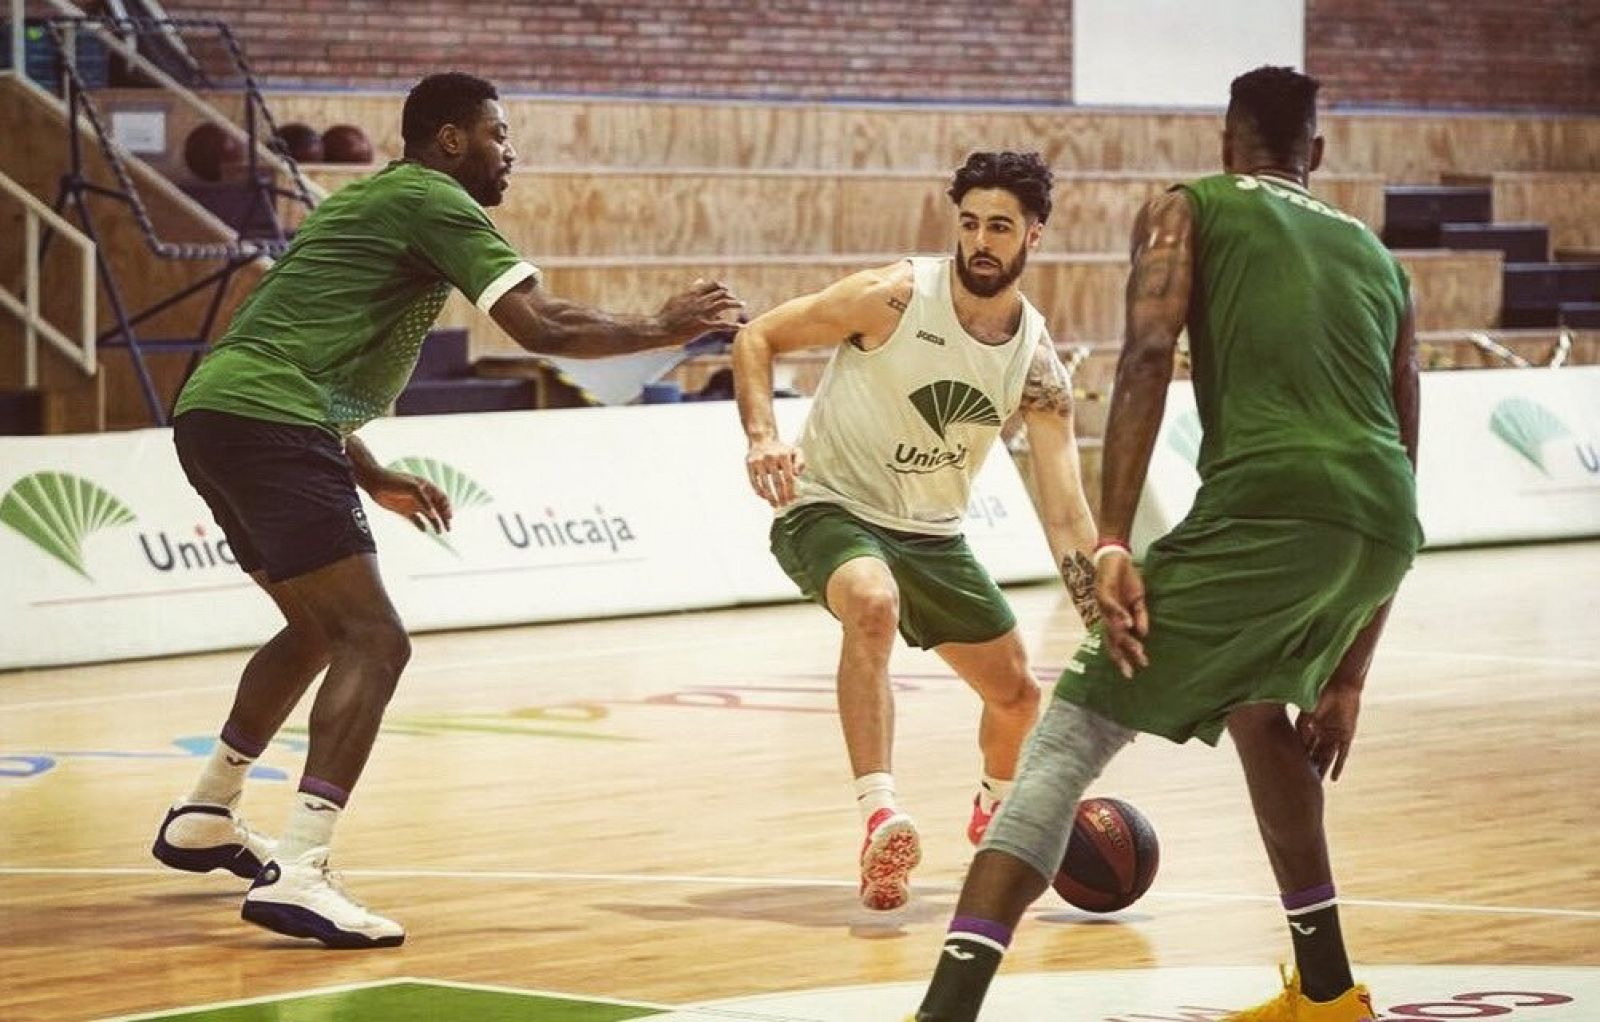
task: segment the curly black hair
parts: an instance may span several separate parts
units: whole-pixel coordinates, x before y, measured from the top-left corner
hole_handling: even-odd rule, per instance
[[[497,100],[499,96],[495,86],[485,79],[462,72],[444,72],[425,76],[407,95],[402,112],[402,135],[406,149],[411,152],[425,149],[445,124],[453,124],[463,128],[468,127],[479,117],[484,100]]]
[[[1287,160],[1302,152],[1315,134],[1317,94],[1321,84],[1317,79],[1288,67],[1265,65],[1233,79],[1230,92],[1229,117],[1243,116],[1252,125],[1263,146],[1276,158]]]
[[[956,170],[947,193],[951,201],[959,205],[966,193],[973,188],[1001,188],[1012,193],[1027,214],[1041,223],[1047,222],[1052,208],[1053,174],[1038,152],[1019,153],[1008,151],[995,152],[975,152],[969,155],[964,165]]]

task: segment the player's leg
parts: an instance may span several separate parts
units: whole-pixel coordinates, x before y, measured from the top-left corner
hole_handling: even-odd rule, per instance
[[[330,646],[318,623],[281,584],[270,583],[262,570],[255,570],[250,576],[269,594],[285,617],[285,626],[251,657],[243,672],[230,713],[206,763],[186,796],[170,808],[151,850],[157,859],[175,868],[197,871],[225,868],[246,879],[252,879],[272,853],[274,842],[250,828],[236,811],[250,769],[314,679],[329,664]]]
[[[1134,734],[1130,730],[1066,700],[1054,697],[1028,740],[1016,785],[991,825],[967,875],[933,979],[916,1017],[916,1022],[975,1022],[988,988],[1024,912],[1047,888],[1065,853],[1077,805],[1088,786]]]
[[[973,808],[967,836],[974,845],[980,842],[999,804],[1008,798],[1015,778],[1022,746],[1037,719],[1040,695],[1038,684],[1031,675],[1027,651],[1015,626],[997,639],[975,643],[948,642],[935,647],[940,656],[980,697],[983,703],[979,727],[979,743],[983,761],[983,775]]]
[[[840,622],[843,634],[836,683],[840,719],[855,785],[857,802],[867,830],[860,858],[862,903],[873,910],[893,910],[907,902],[909,873],[920,861],[920,841],[912,820],[897,804],[892,768],[894,701],[888,673],[889,660],[899,627],[899,590],[887,564],[876,556],[858,556],[839,565],[828,578],[824,589],[826,605]]]
[[[279,584],[316,624],[327,640],[331,660],[310,715],[308,755],[298,792],[274,856],[246,897],[243,918],[283,934],[314,938],[337,947],[391,946],[404,940],[403,928],[352,901],[328,873],[329,849],[337,822],[367,761],[387,705],[410,654],[410,640],[382,584],[374,554],[363,551]]]

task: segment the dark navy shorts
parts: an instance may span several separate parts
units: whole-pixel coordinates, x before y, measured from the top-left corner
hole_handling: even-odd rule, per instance
[[[268,580],[276,582],[303,575],[353,555],[374,553],[376,548],[348,460],[338,439],[318,427],[260,420],[207,409],[190,409],[174,419],[173,434],[180,465],[225,535],[240,567],[248,573],[264,571]]]

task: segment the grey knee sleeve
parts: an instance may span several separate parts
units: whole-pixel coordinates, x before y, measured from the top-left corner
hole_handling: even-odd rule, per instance
[[[979,850],[999,850],[1027,863],[1047,879],[1054,878],[1065,852],[1077,806],[1086,790],[1123,746],[1133,739],[1134,732],[1095,713],[1060,698],[1053,698],[1026,744],[1017,781],[989,828]]]

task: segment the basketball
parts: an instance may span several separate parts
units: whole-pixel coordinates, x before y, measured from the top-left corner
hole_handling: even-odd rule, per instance
[[[215,123],[207,122],[199,125],[188,135],[184,147],[184,160],[190,171],[202,180],[214,182],[221,180],[226,167],[240,163],[243,159],[243,146],[233,135]]]
[[[298,122],[291,122],[281,126],[278,131],[277,138],[281,151],[298,163],[313,163],[322,162],[324,155],[322,135],[309,125]]]
[[[371,163],[374,157],[374,152],[371,144],[364,132],[357,126],[346,124],[337,124],[329,127],[322,135],[323,158],[329,163]]]
[[[1114,798],[1091,798],[1080,801],[1065,856],[1052,885],[1058,894],[1071,905],[1089,912],[1106,913],[1120,910],[1134,904],[1150,887],[1159,866],[1159,843],[1150,821],[1130,803]]]

